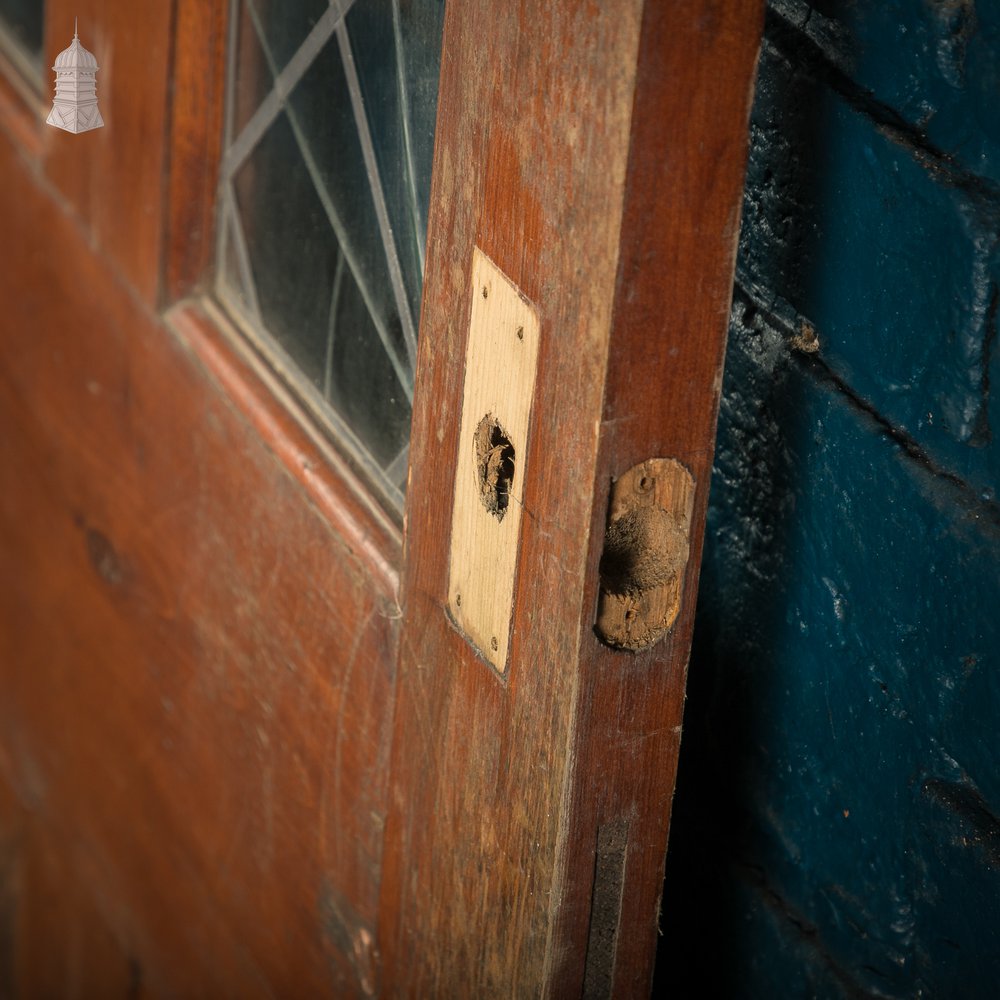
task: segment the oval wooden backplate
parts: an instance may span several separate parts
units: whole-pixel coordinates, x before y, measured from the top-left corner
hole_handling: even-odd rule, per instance
[[[601,586],[595,630],[604,643],[619,649],[637,651],[649,648],[669,632],[678,615],[683,580],[689,554],[689,534],[694,501],[694,480],[689,471],[676,459],[652,458],[632,467],[612,484],[607,530],[601,564]]]

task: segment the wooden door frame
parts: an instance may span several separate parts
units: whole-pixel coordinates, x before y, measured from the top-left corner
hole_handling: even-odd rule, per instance
[[[376,932],[393,687],[399,629],[398,586],[403,532],[324,433],[211,300],[227,3],[186,0],[149,6],[90,0],[78,6],[81,34],[102,56],[97,89],[107,127],[74,137],[43,125],[46,95],[34,102],[0,79],[0,162],[7,182],[0,211],[21,245],[0,280],[7,300],[0,406],[14,431],[2,442],[9,467],[25,470],[7,494],[0,533],[15,532],[0,585],[0,678],[12,688],[0,721],[42,743],[60,766],[43,811],[24,807],[31,755],[0,754],[0,817],[16,824],[24,884],[56,875],[66,889],[43,917],[21,900],[30,928],[79,927],[81,915],[99,938],[107,922],[133,968],[181,993],[240,988],[250,995],[269,982],[286,990],[371,992],[377,983]],[[48,0],[45,66],[68,44],[75,10],[64,0]],[[45,674],[79,679],[46,692],[17,675],[17,662],[50,661]],[[212,955],[166,914],[189,912],[210,923]],[[247,825],[278,861],[262,868],[258,853],[225,848]],[[108,824],[116,786],[132,788],[133,823]],[[35,619],[43,613],[73,622],[73,646],[51,639]],[[89,974],[111,982],[124,958],[96,948]],[[26,974],[43,976],[49,964],[31,948],[29,932],[22,940]],[[213,680],[237,698],[213,702],[198,691]],[[269,920],[242,920],[243,914],[264,900]],[[30,629],[10,621],[31,599]],[[14,578],[17,560],[39,568]],[[129,876],[117,878],[109,854]]]
[[[332,613],[347,634],[362,620],[355,657],[387,660],[395,684],[390,761],[382,759],[388,808],[381,872],[360,873],[339,903],[347,960],[359,989],[393,995],[648,994],[728,317],[754,68],[762,23],[762,0],[626,0],[608,11],[568,0],[517,11],[485,0],[454,0],[447,12],[405,533],[300,405],[210,300],[228,1],[174,0],[145,19],[126,7],[89,0],[78,14],[99,13],[108,35],[130,40],[116,49],[113,73],[136,96],[108,126],[147,139],[96,156],[90,168],[121,179],[122,205],[92,204],[74,158],[36,120],[30,103],[0,80],[0,119],[70,228],[104,254],[142,334],[155,339],[165,307],[170,328],[322,515],[346,578],[368,580],[372,593]],[[543,336],[530,441],[511,662],[504,681],[491,672],[447,621],[447,559],[454,467],[440,457],[456,455],[472,251],[478,245],[539,309]],[[696,480],[695,516],[679,617],[668,639],[643,654],[616,653],[596,640],[593,625],[610,483],[631,465],[653,456],[678,459]],[[175,346],[131,339],[127,350],[134,363],[169,360]],[[71,19],[69,0],[49,0],[48,25]],[[239,512],[239,499],[217,496],[218,517]],[[55,29],[46,32],[46,65],[63,45]],[[349,826],[354,822],[347,799],[333,804]],[[384,735],[372,742],[375,757],[389,749]],[[235,470],[241,457],[217,454]]]
[[[378,584],[385,600],[396,606],[402,557],[402,534],[399,512],[386,508],[330,438],[330,434],[261,357],[228,314],[213,299],[216,258],[216,201],[224,119],[229,0],[201,3],[196,0],[177,0],[169,157],[165,203],[166,214],[161,306],[168,309],[169,322],[240,403],[250,420],[337,531],[344,536]]]
[[[448,8],[413,429],[403,584],[403,619],[380,934],[389,989],[416,995],[648,996],[675,773],[738,234],[753,80],[764,17],[761,0],[694,0],[615,3],[613,12],[568,2],[518,12],[486,0],[471,0]],[[449,535],[454,474],[439,459],[456,455],[474,246],[486,253],[538,309],[542,332],[525,482],[511,658],[503,680],[490,671],[447,619],[447,548],[434,542]],[[610,484],[630,467],[653,456],[678,459],[696,481],[693,526],[679,617],[667,639],[640,654],[613,651],[593,633]]]

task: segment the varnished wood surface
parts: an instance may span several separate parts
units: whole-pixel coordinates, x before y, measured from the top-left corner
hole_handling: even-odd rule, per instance
[[[196,0],[175,0],[176,6],[170,77],[169,130],[165,184],[165,225],[166,244],[162,253],[162,304],[171,304],[199,289],[209,290],[214,272],[216,191],[223,133],[226,50],[229,4]]]
[[[427,268],[414,416],[404,579],[404,618],[394,739],[391,803],[381,916],[388,985],[403,995],[534,996],[551,982],[553,916],[563,901],[564,788],[573,764],[570,754],[581,633],[580,616],[614,285],[641,3],[617,3],[613,12],[562,3],[518,14],[485,0],[447,8]],[[529,438],[511,653],[504,685],[446,620],[448,549],[437,541],[449,536],[473,245],[479,245],[538,309],[541,330],[535,400]]]
[[[694,471],[698,491],[690,565],[697,566],[731,266],[758,5],[617,3],[612,11],[566,2],[528,13],[477,0],[448,7],[405,537],[377,510],[248,351],[237,350],[212,312],[188,302],[161,319],[154,310],[210,280],[214,181],[222,8],[90,0],[79,10],[82,40],[101,55],[98,90],[107,128],[75,138],[44,129],[37,149],[5,118],[0,132],[0,213],[5,229],[0,285],[0,916],[0,992],[365,996],[579,995],[585,983],[639,997],[648,983],[696,575],[689,571],[674,643],[638,658],[606,650],[592,632],[610,476],[654,454],[678,458]],[[473,245],[479,245],[540,310],[538,382],[528,437],[510,663],[503,682],[447,622],[448,553]],[[49,3],[48,64],[60,48],[66,0]],[[169,82],[194,81],[203,67],[206,94],[171,94]]]
[[[90,231],[36,175],[5,138],[0,138],[0,215],[18,250],[5,246],[0,274],[0,428],[0,911],[7,961],[0,978],[28,997],[53,985],[56,995],[106,995],[116,982],[138,982],[149,995],[362,995],[378,978],[374,941],[398,615],[393,592],[312,501],[244,413],[271,405],[248,370],[229,364],[230,397],[121,279],[117,264],[94,254]]]
[[[674,775],[738,219],[754,61],[759,45],[761,4],[735,3],[616,5],[613,11],[562,4],[518,18],[486,2],[449,7],[443,70],[408,511],[404,633],[400,660],[382,923],[388,982],[409,995],[581,995],[586,980],[622,997],[647,995]],[[455,454],[468,262],[477,241],[538,306],[542,330],[508,684],[501,686],[445,619],[446,566],[433,540],[448,533],[450,479],[439,458]],[[638,656],[609,650],[592,633],[610,477],[653,455],[678,458],[694,472],[697,491],[691,560],[672,640]],[[593,899],[598,841],[614,844],[604,885],[618,886],[620,899]],[[606,933],[591,920],[610,920],[613,945],[587,948]],[[454,44],[475,37],[488,45]]]
[[[762,0],[686,0],[680,3],[647,5],[644,17],[610,351],[602,416],[601,447],[595,470],[593,522],[581,626],[583,634],[568,842],[566,900],[556,940],[565,943],[558,995],[573,996],[579,968],[571,957],[590,919],[588,863],[601,828],[622,818],[630,825],[613,996],[648,995],[666,846],[682,723],[685,681],[695,607],[738,232],[754,79],[763,22]],[[690,551],[678,619],[662,643],[635,655],[608,650],[590,631],[599,583],[600,531],[613,478],[651,455],[676,458],[692,472],[696,487]]]
[[[402,537],[392,515],[377,505],[365,483],[315,422],[310,420],[305,407],[260,356],[219,305],[209,298],[182,301],[165,314],[166,323],[211,374],[226,397],[239,409],[289,473],[303,487],[310,503],[316,506],[382,598],[390,604],[391,618],[399,618],[398,598]]]

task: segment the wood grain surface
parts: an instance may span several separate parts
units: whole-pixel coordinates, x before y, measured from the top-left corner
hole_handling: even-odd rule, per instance
[[[170,134],[166,167],[164,224],[166,244],[163,251],[161,301],[166,306],[198,290],[209,291],[214,273],[216,197],[223,131],[226,50],[229,4],[196,0],[175,0],[176,9],[170,80],[169,124]]]
[[[673,639],[639,656],[608,650],[592,633],[610,478],[649,456],[676,457],[694,471],[697,488],[691,566],[699,556],[736,239],[753,69],[759,44],[761,4],[754,2],[617,3],[613,11],[564,3],[517,14],[483,1],[451,6],[447,17],[407,514],[404,607],[381,926],[388,986],[411,995],[580,995],[584,988],[591,912],[619,913],[624,932],[611,950],[615,966],[586,977],[625,997],[648,994],[697,573],[689,571]],[[541,339],[507,686],[502,687],[446,622],[447,565],[436,539],[448,536],[453,472],[441,459],[456,453],[465,329],[463,305],[472,245],[477,243],[529,297],[540,313]],[[599,831],[614,844],[627,828],[624,865],[618,909],[592,897]]]
[[[693,625],[747,151],[747,129],[763,20],[762,0],[687,0],[676,4],[647,3],[644,15],[614,309],[612,343],[606,375],[599,456],[595,465],[593,518],[586,572],[572,789],[569,794],[565,898],[555,939],[560,948],[559,995],[573,996],[580,971],[575,958],[589,918],[591,859],[600,829],[626,818],[630,828],[613,996],[648,996],[657,928],[663,867],[682,724],[686,668]],[[674,458],[687,466],[696,482],[690,553],[678,618],[669,636],[649,650],[635,655],[608,650],[591,631],[598,590],[601,535],[611,479],[651,455]]]
[[[0,927],[9,929],[0,976],[14,994],[107,995],[120,981],[153,995],[364,995],[378,984],[375,932],[398,621],[392,578],[351,538],[384,539],[381,564],[398,560],[398,538],[358,524],[357,504],[328,493],[324,507],[303,484],[318,457],[286,431],[289,416],[245,363],[215,342],[211,371],[195,356],[212,357],[211,335],[187,318],[182,342],[139,300],[115,263],[96,253],[82,218],[64,207],[6,139],[0,136],[0,217],[19,244],[0,271],[2,365],[0,371],[0,831]]]
[[[759,0],[598,4],[567,0],[530,10],[476,0],[448,5],[404,538],[328,440],[212,307],[190,301],[158,314],[176,296],[210,287],[224,2],[132,5],[115,0],[48,3],[47,62],[70,40],[73,13],[101,65],[97,91],[107,127],[78,137],[48,129],[33,149],[21,112],[0,93],[3,243],[0,295],[0,993],[203,995],[642,996],[648,990],[711,453],[760,10]],[[478,245],[538,310],[540,351],[527,438],[510,651],[502,680],[448,621],[448,565],[473,251]],[[610,480],[648,456],[677,458],[697,484],[690,555],[677,623],[667,641],[640,655],[609,651],[593,633]]]
[[[506,668],[510,639],[518,547],[523,506],[523,486],[528,458],[527,443],[537,365],[540,326],[534,308],[478,248],[473,252],[472,279],[467,295],[471,302],[461,406],[461,428],[454,475],[454,496],[450,537],[448,606],[450,615],[480,655],[502,674]]]

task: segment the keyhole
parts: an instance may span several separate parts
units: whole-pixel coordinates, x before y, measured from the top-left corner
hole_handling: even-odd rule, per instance
[[[475,433],[476,470],[481,501],[486,508],[498,521],[502,521],[508,507],[512,480],[515,468],[515,450],[506,432],[492,414],[486,414],[480,422]]]

